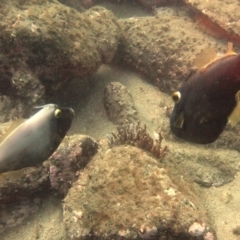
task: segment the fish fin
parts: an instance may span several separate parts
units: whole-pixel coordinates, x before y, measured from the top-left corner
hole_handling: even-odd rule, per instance
[[[179,128],[179,129],[183,128],[184,121],[184,117],[183,112],[181,112],[177,119],[176,119],[174,123],[174,127]]]
[[[25,121],[25,119],[21,118],[17,119],[16,121],[12,122],[12,124],[10,126],[3,135],[0,139],[0,143],[4,141],[15,129]]]
[[[40,106],[35,106],[32,108],[37,109],[41,109],[45,107],[47,105],[42,105]]]
[[[231,114],[229,115],[228,120],[228,121],[233,128],[240,120],[240,90],[235,94],[236,104],[236,105]]]
[[[53,105],[57,107],[55,108],[58,108],[58,105],[54,104],[44,104],[46,105],[36,106],[33,108],[37,109],[41,109],[45,107]]]
[[[233,44],[232,42],[228,42],[228,48],[226,53],[224,54],[217,54],[216,50],[214,48],[206,49],[199,53],[195,59],[194,64],[197,67],[203,72],[205,72],[207,68],[208,67],[217,61],[221,59],[229,56],[233,56],[238,55],[233,49]]]
[[[194,65],[199,69],[201,69],[205,68],[210,64],[216,59],[217,55],[216,49],[212,48],[207,48],[209,49],[205,49],[200,52],[196,57],[194,61]]]

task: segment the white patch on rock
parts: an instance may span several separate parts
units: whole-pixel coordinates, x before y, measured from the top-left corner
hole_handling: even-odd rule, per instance
[[[205,223],[201,223],[195,222],[190,226],[188,231],[191,236],[197,236],[195,237],[202,236],[204,234],[206,227]]]

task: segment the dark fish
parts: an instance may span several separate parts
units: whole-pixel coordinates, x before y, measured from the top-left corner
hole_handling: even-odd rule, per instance
[[[187,141],[196,143],[205,144],[213,142],[219,137],[228,122],[234,125],[240,120],[240,108],[238,103],[240,98],[240,55],[233,52],[230,48],[227,54],[223,57],[217,59],[200,70],[181,86],[179,90],[172,95],[175,105],[170,120],[170,126],[173,133],[178,137]]]
[[[17,170],[22,168],[36,165],[48,159],[52,154],[58,147],[65,136],[71,125],[74,115],[74,111],[70,108],[59,107],[54,104],[49,104],[41,107],[38,107],[42,109],[30,118],[24,121],[14,128],[3,140],[0,144],[0,173],[10,171]]]

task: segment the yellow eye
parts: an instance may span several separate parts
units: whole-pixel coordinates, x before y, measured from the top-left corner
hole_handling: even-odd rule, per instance
[[[56,118],[60,118],[62,114],[62,111],[60,109],[56,109],[54,113],[54,115]]]
[[[178,90],[176,93],[175,91],[172,95],[172,98],[175,103],[178,103],[180,101],[181,97],[181,94]]]

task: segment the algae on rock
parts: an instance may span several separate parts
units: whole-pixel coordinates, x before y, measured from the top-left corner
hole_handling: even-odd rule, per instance
[[[89,84],[87,77],[91,76],[102,64],[111,62],[117,49],[120,29],[114,15],[109,11],[101,7],[94,7],[83,13],[63,5],[57,1],[32,1],[28,0],[24,1],[5,1],[1,3],[0,12],[0,28],[1,32],[0,41],[0,71],[1,75],[11,76],[7,73],[13,74],[11,78],[0,78],[1,85],[7,87],[1,89],[1,93],[11,97],[25,105],[31,106],[35,104],[43,103],[45,97],[55,95],[63,85],[73,79],[77,79],[83,83],[79,89],[79,95],[85,92]]]
[[[159,239],[159,236],[172,236],[172,239],[192,239],[188,232],[191,225],[196,221],[208,223],[208,220],[204,212],[198,204],[195,195],[180,192],[179,187],[172,182],[167,173],[166,169],[162,168],[159,162],[140,149],[130,146],[118,146],[106,151],[98,153],[81,173],[79,179],[73,186],[64,200],[64,220],[68,237],[74,239],[103,239],[151,239]],[[184,181],[180,184],[185,184]]]

